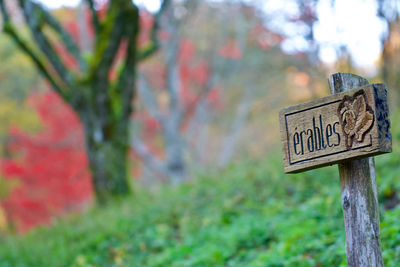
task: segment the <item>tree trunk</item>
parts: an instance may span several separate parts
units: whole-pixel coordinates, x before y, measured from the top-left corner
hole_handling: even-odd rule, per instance
[[[168,144],[166,148],[167,165],[167,169],[170,179],[173,184],[178,184],[182,183],[185,179],[185,166],[182,153],[182,149],[181,145],[175,142],[174,143]]]
[[[127,179],[128,175],[128,123],[119,123],[120,127],[115,127],[114,129],[115,133],[111,136],[106,134],[100,129],[86,123],[85,124],[86,147],[90,168],[92,175],[92,180],[97,199],[100,203],[104,203],[112,196],[119,196],[128,194],[130,191],[129,184]]]
[[[399,105],[400,99],[400,94],[399,90],[400,82],[399,73],[400,75],[399,60],[400,60],[399,53],[400,50],[398,45],[396,43],[395,36],[400,30],[400,18],[398,17],[393,21],[387,21],[388,25],[388,36],[382,39],[382,46],[383,48],[381,58],[381,76],[388,89],[391,93],[391,97],[389,99],[389,103],[391,107],[395,107]]]
[[[154,15],[153,25],[151,29],[151,43],[146,45],[143,49],[137,46],[139,30],[139,8],[130,0],[122,0],[110,1],[104,18],[100,22],[94,1],[87,1],[87,7],[91,13],[93,30],[95,34],[94,46],[92,55],[87,55],[86,51],[88,43],[83,43],[80,48],[71,35],[42,5],[30,0],[19,1],[16,7],[20,10],[33,37],[34,42],[26,43],[14,26],[4,1],[0,0],[0,7],[3,29],[15,42],[18,46],[32,61],[44,77],[51,85],[53,90],[61,96],[78,113],[85,130],[86,148],[95,192],[99,201],[104,203],[110,195],[123,195],[129,192],[127,177],[128,127],[132,111],[131,105],[135,95],[135,73],[138,62],[148,57],[158,49],[157,33],[159,26],[159,21],[165,10],[169,8],[172,1],[163,0],[159,12]],[[68,66],[54,48],[53,36],[65,45],[65,49],[78,63],[78,69]],[[121,66],[113,66],[123,46],[126,53]],[[111,79],[108,74],[113,70],[117,70],[118,77]],[[50,39],[44,29],[50,29],[54,34]],[[82,29],[82,34],[88,29]]]
[[[167,170],[170,181],[174,184],[182,183],[185,179],[185,165],[183,157],[183,145],[180,133],[179,132],[179,119],[175,116],[171,116],[171,118],[166,122],[164,132],[164,138],[166,150],[166,156]]]

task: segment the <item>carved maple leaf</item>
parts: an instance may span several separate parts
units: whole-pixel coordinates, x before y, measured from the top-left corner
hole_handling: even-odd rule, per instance
[[[340,118],[341,122],[346,138],[346,144],[347,148],[353,147],[352,146],[354,138],[359,142],[362,142],[365,134],[371,127],[373,123],[374,117],[373,113],[367,109],[367,103],[365,102],[365,98],[362,93],[361,95],[356,95],[353,101],[351,98],[345,98],[340,106]]]

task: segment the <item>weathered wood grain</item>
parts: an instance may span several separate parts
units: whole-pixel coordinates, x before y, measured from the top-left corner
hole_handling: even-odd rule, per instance
[[[283,109],[280,113],[281,139],[283,145],[284,169],[285,173],[292,173],[334,164],[345,160],[371,156],[383,153],[391,152],[392,145],[386,100],[387,94],[384,84],[361,85],[362,79],[347,85],[345,81],[335,80],[334,85],[340,83],[341,89],[345,86],[360,86],[359,88]]]
[[[348,265],[352,267],[365,266],[377,267],[384,266],[381,253],[380,235],[379,226],[379,215],[377,195],[377,190],[373,157],[348,161],[339,164],[339,168],[341,188],[341,197],[346,235],[346,250]],[[375,115],[377,123],[378,133],[377,139],[383,147],[382,150],[389,150],[389,143],[391,146],[391,139],[386,100],[386,91],[376,90],[377,86],[373,85],[375,97]],[[368,81],[358,76],[345,73],[338,73],[331,76],[331,85],[332,93],[338,93],[352,89],[368,83]]]

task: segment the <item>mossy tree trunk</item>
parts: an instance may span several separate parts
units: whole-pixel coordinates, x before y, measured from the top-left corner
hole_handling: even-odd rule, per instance
[[[129,184],[127,179],[128,175],[128,152],[129,118],[119,120],[116,124],[111,122],[105,129],[98,126],[102,124],[95,119],[87,120],[83,120],[85,131],[86,147],[90,168],[92,171],[93,183],[97,198],[101,202],[106,201],[109,195],[123,195],[129,193]]]
[[[152,42],[141,51],[137,46],[137,38],[139,31],[139,11],[136,5],[130,0],[111,0],[108,5],[106,17],[102,22],[98,19],[93,0],[85,0],[92,15],[92,21],[96,35],[92,56],[84,58],[78,46],[70,35],[52,15],[39,4],[28,0],[18,0],[18,5],[22,12],[33,39],[27,43],[20,35],[12,23],[4,0],[0,0],[0,7],[2,14],[4,32],[11,36],[22,51],[30,57],[37,68],[50,83],[52,87],[77,113],[84,127],[86,143],[86,149],[92,174],[92,180],[97,199],[103,203],[111,196],[129,194],[128,171],[129,123],[133,111],[131,105],[135,95],[135,69],[138,62],[152,54],[159,47],[156,38],[156,32],[158,28],[158,21],[169,1],[165,0],[156,16],[152,32]],[[55,33],[68,52],[79,63],[79,70],[72,70],[67,67],[55,50],[51,40],[44,32],[44,28],[49,28]],[[118,52],[124,42],[126,46],[126,55],[116,79],[110,80],[109,75]]]

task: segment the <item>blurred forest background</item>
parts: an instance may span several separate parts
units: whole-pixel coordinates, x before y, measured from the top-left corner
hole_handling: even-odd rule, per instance
[[[352,5],[336,0],[198,1],[84,1],[64,7],[57,1],[0,0],[4,33],[0,35],[0,237],[6,246],[0,254],[0,266],[16,266],[19,261],[32,266],[202,266],[336,266],[345,264],[343,219],[341,214],[338,173],[335,167],[289,176],[283,174],[281,158],[278,112],[282,107],[329,95],[328,76],[335,72],[351,72],[368,78],[370,82],[383,82],[388,86],[395,153],[377,159],[378,184],[382,209],[382,233],[385,263],[395,267],[400,255],[400,224],[394,219],[400,214],[398,193],[400,189],[398,141],[400,137],[398,106],[400,98],[400,2],[396,0],[358,0]],[[49,230],[42,225],[56,225]],[[52,256],[45,256],[50,249]]]

